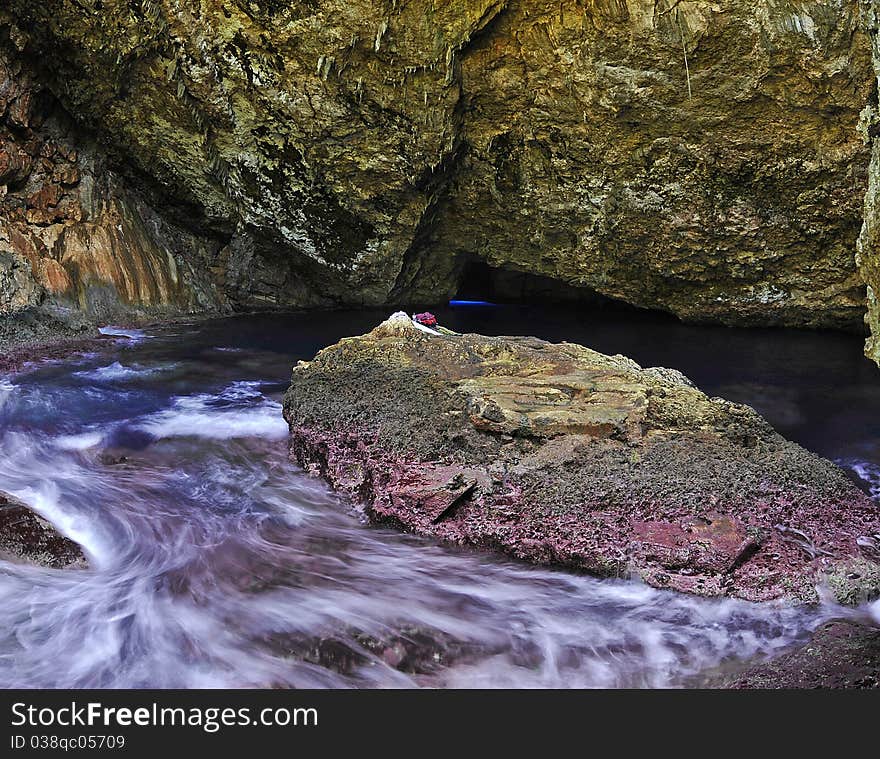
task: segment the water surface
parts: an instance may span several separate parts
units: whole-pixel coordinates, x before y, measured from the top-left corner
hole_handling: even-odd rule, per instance
[[[808,610],[688,597],[621,580],[601,580],[524,565],[482,552],[455,549],[366,524],[357,509],[288,463],[280,402],[293,363],[338,339],[373,327],[387,313],[366,311],[237,317],[140,333],[115,330],[102,350],[0,377],[0,487],[26,500],[84,545],[92,563],[87,571],[60,571],[0,563],[0,687],[665,687],[700,684],[713,674],[804,641],[813,627],[840,609]],[[831,333],[689,327],[651,315],[566,308],[483,307],[440,310],[441,321],[454,329],[496,334],[532,334],[627,354],[644,365],[668,365],[682,370],[705,390],[756,406],[782,433],[860,474],[868,485],[880,488],[880,372],[862,357],[859,338]]]

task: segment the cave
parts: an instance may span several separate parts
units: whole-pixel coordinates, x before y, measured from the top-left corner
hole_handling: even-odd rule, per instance
[[[3,0],[0,4],[0,598],[0,689],[29,692],[10,745],[14,748],[125,748],[128,707],[69,738],[35,701],[44,690],[172,691],[171,702],[196,702],[184,721],[192,736],[271,745],[273,728],[317,725],[317,709],[291,706],[290,690],[816,688],[880,688],[880,101],[880,0],[788,3],[589,0],[338,2],[334,0]],[[584,728],[533,698],[495,727],[480,709],[421,702],[406,695],[414,716],[365,695],[322,720],[375,736],[379,748],[410,725],[416,747],[436,738],[435,724],[498,734],[544,733],[547,747]],[[180,730],[154,731],[135,718],[139,740],[179,743]],[[185,711],[153,703],[152,720]],[[226,697],[221,693],[251,687],[261,695]],[[683,722],[671,703],[669,726]]]
[[[621,302],[607,297],[587,287],[578,287],[548,276],[502,267],[493,267],[477,257],[470,257],[463,261],[459,269],[458,286],[453,301],[472,301],[502,304],[538,304],[557,303],[579,304],[597,307],[616,307],[633,308]]]

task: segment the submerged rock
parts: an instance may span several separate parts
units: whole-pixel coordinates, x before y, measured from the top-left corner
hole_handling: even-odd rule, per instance
[[[640,576],[650,585],[710,596],[729,595],[754,600],[817,601],[816,583],[826,583],[837,597],[852,604],[880,592],[878,565],[863,555],[857,540],[880,532],[880,509],[835,465],[782,438],[752,408],[704,395],[676,371],[642,368],[625,356],[608,356],[571,343],[552,344],[535,338],[432,334],[400,312],[364,336],[345,339],[296,366],[284,403],[293,460],[363,504],[369,518],[456,543],[496,548],[518,558],[610,576]]]
[[[843,688],[852,689],[880,688],[880,629],[860,623],[847,620],[834,620],[823,625],[816,631],[810,641],[800,648],[752,668],[723,682],[724,687],[739,689]]]
[[[74,568],[86,566],[86,559],[79,545],[61,534],[47,521],[32,511],[28,506],[12,496],[0,491],[0,560],[30,563],[53,568]]]

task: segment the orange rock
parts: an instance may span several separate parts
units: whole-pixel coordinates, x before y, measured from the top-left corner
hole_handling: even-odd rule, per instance
[[[122,203],[114,202],[95,222],[72,225],[65,228],[57,244],[58,257],[62,265],[72,274],[78,288],[83,294],[89,284],[110,285],[118,294],[120,300],[131,304],[158,306],[177,304],[183,296],[176,264],[172,256],[158,247],[137,216],[126,209]]]
[[[37,271],[39,266],[40,256],[40,252],[37,247],[38,241],[31,236],[23,233],[11,225],[6,230],[9,244],[13,251],[29,261],[32,271]]]
[[[39,274],[39,281],[50,294],[57,295],[68,294],[72,292],[73,288],[73,283],[69,274],[61,264],[52,259],[42,259],[40,263]]]

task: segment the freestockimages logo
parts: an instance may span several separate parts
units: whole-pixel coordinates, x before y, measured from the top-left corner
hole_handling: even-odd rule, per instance
[[[262,726],[266,727],[318,726],[318,710],[310,707],[287,708],[283,707],[254,710],[248,707],[166,707],[153,703],[148,706],[128,707],[106,706],[99,702],[80,704],[76,702],[60,707],[39,707],[16,701],[11,708],[11,727],[50,728],[103,727],[108,728],[153,727],[198,727],[209,733],[217,732],[223,727]],[[24,736],[12,736],[12,748],[24,747],[15,745],[15,741]]]

